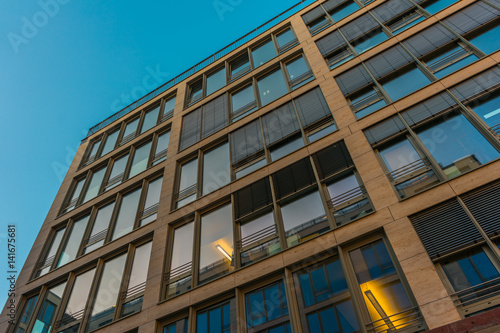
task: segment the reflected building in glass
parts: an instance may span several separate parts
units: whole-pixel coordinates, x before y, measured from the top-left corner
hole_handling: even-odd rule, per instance
[[[147,333],[341,333],[500,332],[500,38],[500,2],[496,0],[455,1],[451,0],[306,0],[159,88],[92,128],[84,138],[17,282],[16,318],[10,321],[4,308],[0,330],[10,333],[88,333],[92,332]]]

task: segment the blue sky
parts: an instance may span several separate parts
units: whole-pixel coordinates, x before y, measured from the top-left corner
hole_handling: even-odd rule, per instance
[[[144,92],[169,80],[206,57],[295,4],[299,0],[283,0],[279,1],[257,0],[152,1],[143,3],[135,1],[57,0],[23,1],[6,0],[0,3],[0,153],[2,157],[0,165],[0,254],[0,272],[7,270],[7,226],[13,224],[17,226],[16,268],[19,273],[54,198],[75,152],[88,129],[126,105],[132,97],[141,97]],[[7,273],[0,277],[0,301],[2,307],[8,297]]]

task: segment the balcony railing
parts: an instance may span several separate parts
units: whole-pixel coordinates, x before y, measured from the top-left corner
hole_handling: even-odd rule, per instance
[[[90,129],[86,138],[81,142],[85,142],[88,137],[140,106],[196,73],[200,71],[221,58],[225,56],[244,44],[288,18],[307,6],[317,1],[315,0],[303,0],[263,24],[232,43],[223,48],[177,76],[121,110],[112,115]],[[279,49],[280,51],[285,50],[288,44]]]
[[[424,329],[421,312],[418,308],[412,308],[407,310],[388,316],[382,318],[366,325],[367,331],[370,333],[377,333],[404,332],[416,332],[423,331]]]
[[[460,308],[464,308],[464,311],[470,313],[498,305],[500,304],[500,278],[496,278],[485,282],[459,291],[451,295],[452,298],[456,306]]]

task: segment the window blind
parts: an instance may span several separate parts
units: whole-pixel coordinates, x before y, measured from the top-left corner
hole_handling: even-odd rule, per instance
[[[484,93],[491,92],[498,88],[500,84],[500,68],[496,67],[480,74],[462,83],[457,85],[449,90],[462,102],[470,100],[476,96]]]
[[[201,138],[203,139],[225,127],[228,123],[227,96],[226,94],[221,95],[221,96],[202,106],[202,123]]]
[[[231,141],[231,155],[232,163],[234,164],[255,153],[259,151],[264,149],[264,147],[262,135],[262,131],[259,120],[256,120],[235,131],[231,133],[230,137]]]
[[[372,78],[370,76],[366,70],[363,65],[359,65],[351,69],[335,78],[339,87],[344,95],[346,96],[364,87],[373,82]]]
[[[267,114],[262,119],[263,127],[266,144],[270,145],[296,132],[300,131],[300,127],[292,102],[290,102]]]
[[[376,56],[365,62],[366,66],[375,78],[376,79],[383,77],[388,74],[395,71],[412,62],[413,62],[413,58],[405,51],[401,45],[397,45],[382,53]]]
[[[456,106],[456,103],[448,93],[444,92],[443,93],[428,99],[421,103],[413,107],[402,113],[404,119],[410,126],[414,126],[424,120],[428,119],[441,112]]]
[[[308,157],[295,163],[275,173],[273,176],[274,183],[277,199],[280,199],[288,195],[296,192],[314,183],[315,179],[313,171],[310,163]]]
[[[410,38],[403,42],[403,45],[418,58],[419,58],[435,50],[440,47],[449,43],[457,39],[455,35],[443,26],[438,23],[426,29],[420,33]]]
[[[462,196],[461,197],[465,204],[486,234],[491,237],[500,234],[500,180],[474,190]]]
[[[264,178],[250,185],[243,188],[235,193],[235,215],[236,219],[246,215],[255,211],[272,203],[272,197],[271,190],[268,178]]]
[[[321,6],[319,6],[315,8],[303,15],[302,14],[302,18],[304,22],[306,25],[320,17],[324,16],[326,15],[324,11]]]
[[[327,103],[319,86],[314,89],[309,91],[295,99],[294,101],[302,126],[305,127],[329,115],[330,116],[332,115]]]
[[[198,142],[200,138],[200,134],[201,124],[200,125],[201,117],[201,108],[194,111],[183,117],[182,127],[181,130],[180,145],[179,150],[182,150]]]
[[[343,38],[338,30],[335,30],[335,31],[316,41],[317,46],[321,53],[323,57],[325,57],[342,47],[346,46],[347,44],[345,40]]]
[[[396,115],[377,124],[364,131],[364,133],[367,139],[372,146],[376,145],[386,140],[406,131],[406,127],[401,120],[398,115]]]
[[[391,0],[386,2],[372,10],[373,15],[383,23],[391,20],[401,14],[415,7],[414,4],[407,0]]]
[[[410,219],[417,233],[429,255],[433,259],[455,250],[459,249],[482,239],[479,231],[455,198],[446,202],[433,207],[423,212],[410,217]]]
[[[346,2],[348,0],[329,0],[322,4],[322,5],[327,12],[328,12],[333,9]]]
[[[373,18],[369,12],[363,15],[341,27],[340,30],[344,35],[349,42],[354,40],[361,36],[366,34],[376,28],[380,27],[379,23]]]
[[[500,11],[499,11],[483,2],[477,2],[472,5],[464,9],[458,13],[443,21],[446,25],[453,29],[456,32],[463,35],[485,24],[500,15]]]
[[[314,160],[320,177],[320,179],[324,179],[331,175],[350,167],[354,164],[347,149],[344,142],[341,141],[313,155]]]

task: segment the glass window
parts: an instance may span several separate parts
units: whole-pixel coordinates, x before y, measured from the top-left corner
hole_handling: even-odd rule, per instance
[[[152,164],[155,165],[165,160],[166,160],[167,152],[169,143],[170,135],[170,131],[168,131],[164,133],[159,135],[158,138],[155,153]]]
[[[226,274],[234,270],[233,253],[233,226],[231,204],[224,206],[205,214],[201,218],[200,256],[199,273],[199,284],[207,282],[215,278]]]
[[[267,162],[265,158],[263,159],[261,159],[254,163],[242,169],[235,172],[235,178],[237,179],[241,178],[246,175],[251,173],[256,170],[259,169],[267,164]]]
[[[302,324],[308,326],[310,332],[319,332],[323,333],[332,332],[359,332],[360,329],[352,303],[350,295],[341,265],[340,260],[337,258],[311,266],[296,273],[296,280],[300,286],[300,293],[297,291],[299,298],[299,305],[302,311],[306,312],[307,322]]]
[[[99,283],[97,287],[97,291],[93,301],[91,312],[85,332],[89,332],[99,328],[112,322],[116,306],[120,292],[120,286],[124,270],[126,258],[126,253],[105,262]]]
[[[380,327],[381,330],[389,330],[408,325],[410,321],[416,320],[416,316],[413,314],[412,305],[401,282],[383,240],[380,240],[349,252],[350,259],[353,265],[362,295],[372,321],[373,326]]]
[[[276,35],[276,39],[279,49],[280,53],[290,48],[297,43],[296,37],[290,28],[289,28],[284,31]]]
[[[140,225],[141,226],[145,225],[156,220],[159,204],[161,194],[161,190],[163,182],[163,176],[152,181],[150,181],[147,188],[148,193],[147,191],[144,207],[141,218]]]
[[[188,104],[191,104],[200,100],[203,96],[203,81],[200,77],[200,79],[193,83],[189,85]]]
[[[314,191],[288,203],[281,205],[281,210],[288,246],[294,246],[329,229],[327,219],[319,193]]]
[[[53,262],[55,258],[56,253],[60,245],[65,232],[66,228],[63,228],[56,231],[53,237],[52,242],[43,260],[39,264],[39,269],[36,275],[36,277],[42,276],[49,272]]]
[[[405,14],[400,15],[388,22],[386,24],[389,29],[395,35],[407,29],[424,20],[425,20],[425,16],[424,16],[417,10],[414,9],[409,12],[403,13]]]
[[[279,68],[273,72],[257,80],[257,84],[258,86],[261,105],[264,106],[286,94],[288,91],[288,89],[281,70]]]
[[[102,246],[104,243],[114,207],[114,202],[112,203],[100,208],[97,212],[91,233],[88,240],[86,242],[86,246],[84,254],[88,253]]]
[[[206,90],[206,94],[207,96],[218,90],[226,85],[226,72],[225,67],[222,67],[222,68],[208,75],[207,76],[206,83],[207,87]]]
[[[315,19],[313,20],[308,23],[307,26],[312,35],[316,34],[317,33],[325,28],[330,25],[330,21],[325,18],[327,17],[322,16]]]
[[[175,96],[172,98],[168,99],[165,103],[163,111],[162,121],[169,118],[173,115],[174,108],[175,106],[176,98]]]
[[[177,295],[191,289],[192,271],[193,244],[194,234],[194,221],[177,228],[174,232],[174,238],[170,269],[168,273],[169,283],[167,290],[167,297]]]
[[[23,309],[21,313],[20,319],[17,325],[15,332],[18,333],[22,333],[26,332],[27,326],[32,314],[34,310],[34,308],[38,299],[38,295],[37,295],[30,298],[26,301]]]
[[[229,333],[237,331],[232,322],[235,318],[236,314],[234,312],[235,307],[234,300],[232,300],[213,307],[209,309],[201,311],[197,313],[196,324],[196,333]]]
[[[277,56],[275,48],[273,43],[272,40],[270,40],[266,42],[251,50],[254,68],[256,68],[266,63]]]
[[[86,163],[89,163],[95,160],[98,151],[100,146],[101,141],[100,139],[95,141],[92,144],[92,148],[88,156],[87,160],[88,162]]]
[[[163,333],[180,333],[178,332],[184,333],[188,333],[188,318],[184,318],[184,319],[179,320],[170,324],[165,325],[163,328]]]
[[[376,46],[382,42],[388,39],[388,36],[383,32],[381,28],[380,28],[368,34],[364,35],[359,39],[351,43],[354,48],[358,54],[360,54]]]
[[[83,186],[85,182],[85,177],[77,182],[73,191],[73,193],[67,205],[67,207],[65,210],[65,212],[67,212],[75,208],[83,188]]]
[[[386,105],[386,102],[381,94],[372,86],[366,90],[356,94],[350,97],[351,104],[355,111],[356,116],[358,119],[363,117],[377,110]]]
[[[412,67],[396,74],[396,76],[380,82],[382,86],[385,91],[393,101],[397,100],[409,94],[414,92],[419,89],[431,82],[416,66],[412,66]]]
[[[121,157],[114,160],[112,167],[106,186],[106,190],[108,190],[120,184],[124,178],[124,174],[128,159],[128,153]]]
[[[267,323],[273,321],[274,324],[288,322],[288,312],[287,299],[283,281],[280,281],[267,286],[245,294],[245,303],[247,327],[257,330]],[[279,318],[284,318],[280,321],[275,321]]]
[[[452,178],[470,170],[474,169],[499,157],[499,153],[462,114],[450,115],[449,114],[442,118],[441,122],[433,126],[415,131],[418,136],[444,172],[448,178]]]
[[[83,238],[89,219],[90,215],[88,215],[74,222],[72,227],[71,232],[65,245],[62,251],[58,262],[57,267],[60,267],[73,260],[77,257],[79,248]]]
[[[309,68],[303,56],[297,58],[285,64],[290,82],[292,88],[296,88],[308,82],[312,79],[312,72]]]
[[[136,118],[135,120],[131,121],[126,125],[123,136],[121,141],[121,145],[122,144],[126,142],[129,141],[133,138],[134,138],[137,132],[139,122],[140,118]]]
[[[421,5],[426,11],[432,15],[433,15],[445,8],[457,2],[457,0],[432,0],[422,3]]]
[[[150,140],[149,142],[143,145],[135,150],[133,159],[130,171],[129,178],[131,178],[147,169],[151,148],[152,143]]]
[[[479,115],[489,127],[493,127],[496,125],[500,124],[500,92],[492,93],[487,99],[476,100],[468,106],[473,109],[475,113]]]
[[[294,136],[269,148],[270,149],[271,161],[275,161],[299,149],[304,146],[304,142],[301,135],[297,135],[299,136]]]
[[[235,121],[239,119],[257,109],[257,105],[254,94],[253,86],[250,85],[246,87],[232,94],[231,93],[232,113],[232,121]]]
[[[141,193],[141,187],[123,196],[120,205],[116,219],[116,223],[113,230],[112,241],[132,231],[137,217],[137,211]]]
[[[496,51],[500,48],[500,25],[492,27],[482,33],[474,38],[470,38],[469,40],[473,45],[477,47],[486,54],[489,54]]]
[[[141,133],[143,133],[147,131],[155,126],[158,120],[159,111],[160,109],[160,105],[158,105],[151,110],[146,112],[144,118],[144,120],[142,126]]]
[[[181,167],[178,196],[177,201],[177,209],[195,200],[196,198],[197,175],[198,171],[198,159],[196,158],[184,164]]]
[[[204,152],[203,169],[203,187],[202,194],[205,195],[214,191],[227,184],[231,181],[231,173],[229,157],[229,143],[225,143],[221,145],[205,153]]]
[[[349,1],[345,1],[342,5],[336,7],[331,11],[329,13],[335,22],[339,21],[352,13],[356,11],[360,8],[353,0],[347,0]]]
[[[92,199],[98,195],[105,174],[106,168],[102,168],[91,175],[91,180],[87,190],[84,197],[83,202],[84,203]]]
[[[108,134],[106,139],[105,144],[100,155],[103,156],[110,152],[114,149],[120,131],[118,130],[117,130],[113,132],[109,134]]]
[[[245,266],[249,264],[279,252],[281,248],[274,219],[273,211],[270,211],[244,220],[240,222],[241,240],[241,251],[240,255],[241,259],[241,266]]]
[[[31,333],[43,333],[50,332],[52,327],[54,323],[55,316],[61,302],[66,283],[65,282],[49,289],[46,296],[44,301],[42,304],[32,330],[31,329]]]
[[[245,74],[250,71],[250,67],[248,53],[245,53],[234,60],[230,62],[229,67],[230,65],[230,70],[231,80],[233,80]]]
[[[152,242],[149,242],[137,247],[135,250],[127,288],[125,293],[125,297],[121,311],[122,311],[121,316],[126,316],[140,311],[142,307],[143,297],[146,285],[147,275],[149,266]]]
[[[86,304],[91,287],[95,272],[95,268],[77,276],[74,283],[63,315],[60,323],[59,328],[65,328],[64,332],[78,332],[85,309]]]
[[[477,60],[478,57],[459,45],[455,44],[451,49],[448,48],[442,52],[434,56],[430,59],[426,61],[427,66],[430,70],[437,78],[441,78],[460,69]]]

